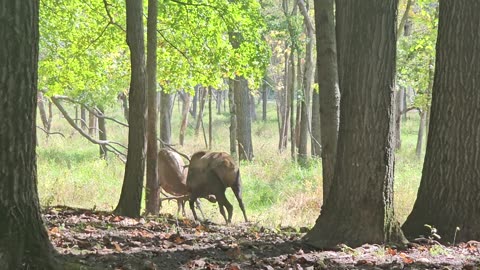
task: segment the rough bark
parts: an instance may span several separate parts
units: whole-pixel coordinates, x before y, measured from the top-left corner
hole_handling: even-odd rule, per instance
[[[337,0],[336,16],[339,57],[339,81],[342,92],[340,120],[336,167],[329,197],[323,205],[321,214],[314,227],[305,237],[308,243],[319,248],[331,248],[342,242],[353,247],[368,243],[405,243],[406,241],[395,218],[393,202],[394,143],[393,139],[394,119],[394,92],[396,48],[395,33],[397,1],[372,0],[363,1]]]
[[[235,159],[238,158],[237,151],[237,128],[236,111],[234,99],[234,83],[233,79],[229,79],[229,87],[228,94],[229,100],[230,120],[229,135],[230,133],[229,139],[230,137],[230,152],[231,156],[235,158]]]
[[[303,81],[302,86],[303,98],[301,101],[301,118],[298,155],[300,163],[304,163],[307,158],[308,132],[310,128],[309,110],[310,102],[310,97],[312,90],[313,66],[313,50],[314,32],[314,28],[311,20],[308,14],[308,11],[304,1],[302,0],[298,0],[298,4],[300,12],[304,18],[304,24],[306,28],[307,35],[307,39],[305,61],[305,70],[303,74]]]
[[[146,180],[145,210],[146,214],[158,215],[160,208],[160,186],[157,169],[158,148],[157,141],[157,110],[158,106],[157,101],[157,80],[156,76],[157,66],[157,28],[158,6],[158,0],[148,0],[148,6],[147,29],[147,101],[148,105],[147,126],[147,147]]]
[[[142,1],[130,0],[126,0],[127,26],[127,43],[130,49],[131,71],[131,76],[129,100],[130,106],[129,119],[128,152],[124,178],[120,199],[118,204],[114,212],[117,214],[132,217],[136,217],[140,216],[141,203],[145,163],[146,133],[146,116],[147,112],[146,99],[146,80],[143,17],[143,5]]]
[[[234,97],[235,109],[237,125],[237,136],[238,148],[239,160],[247,160],[251,161],[253,158],[253,149],[251,133],[251,122],[249,102],[249,98],[250,94],[247,85],[247,80],[243,77],[237,76],[234,81]]]
[[[424,164],[421,182],[415,204],[403,227],[407,236],[415,237],[421,234],[428,234],[424,224],[428,224],[436,228],[443,241],[452,242],[457,225],[461,230],[456,235],[456,241],[480,240],[480,172],[478,168],[480,161],[480,114],[478,114],[480,101],[479,83],[480,69],[480,56],[475,48],[480,47],[480,36],[471,34],[477,32],[480,26],[480,2],[474,1],[440,1],[438,35],[436,51],[436,59],[429,130]]]
[[[188,114],[190,107],[190,105],[191,95],[185,92],[183,94],[183,100],[182,113],[182,117],[179,135],[179,141],[180,145],[184,146],[184,142],[185,134],[188,122]]]
[[[4,1],[0,6],[0,39],[2,43],[0,50],[0,150],[0,186],[0,269],[59,269],[59,265],[53,257],[54,249],[50,242],[41,218],[37,187],[36,148],[36,123],[38,52],[39,35],[38,28],[38,1]]]
[[[334,0],[327,0],[325,1],[314,1],[316,30],[317,58],[317,62],[320,108],[320,121],[322,152],[323,186],[323,202],[327,200],[333,180],[337,146],[337,137],[339,125],[340,92],[338,84],[337,61],[337,55],[334,16]]]
[[[105,118],[101,117],[99,118],[98,119],[98,136],[99,140],[104,141],[108,140],[107,139],[107,135],[106,124]],[[99,145],[99,150],[100,158],[105,159],[107,158],[107,152],[106,145]],[[102,115],[104,115],[104,110],[102,107],[98,107],[98,112]]]
[[[161,102],[160,109],[160,138],[162,142],[162,144],[170,144],[171,142],[171,119],[173,104],[173,95],[162,91],[161,93],[160,104]],[[164,145],[161,146],[164,147]]]

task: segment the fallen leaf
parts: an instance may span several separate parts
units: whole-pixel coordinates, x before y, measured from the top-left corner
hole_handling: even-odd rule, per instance
[[[407,256],[405,253],[401,252],[399,255],[402,259],[403,262],[407,264],[411,264],[413,263],[413,259]]]
[[[386,249],[387,254],[394,256],[397,255],[397,251],[396,250],[389,247]]]
[[[118,252],[122,252],[122,249],[118,243],[114,242],[111,244],[113,244],[116,251]]]

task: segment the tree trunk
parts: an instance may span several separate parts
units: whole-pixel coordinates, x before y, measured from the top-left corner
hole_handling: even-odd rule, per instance
[[[287,139],[288,134],[290,117],[289,96],[290,71],[290,59],[289,54],[287,50],[285,50],[284,58],[285,64],[284,71],[285,69],[284,76],[284,84],[283,91],[278,92],[277,101],[277,105],[280,116],[279,121],[280,121],[279,144],[279,151],[281,152],[286,149],[287,145]]]
[[[311,125],[311,153],[312,157],[320,158],[321,154],[321,140],[320,117],[320,103],[319,92],[315,89],[312,94],[312,99],[311,104],[312,102]],[[316,73],[315,79],[318,84],[318,73]]]
[[[293,47],[290,55],[290,59],[289,84],[287,96],[288,105],[290,113],[290,142],[291,142],[290,146],[291,157],[294,161],[296,157],[296,144],[295,119],[296,121],[295,114],[295,94],[296,78],[296,74],[295,55]]]
[[[0,268],[5,269],[60,269],[59,265],[53,257],[55,251],[48,238],[47,232],[42,221],[37,190],[36,141],[36,124],[38,49],[39,36],[38,29],[38,1],[7,1],[2,3],[0,30],[0,39],[3,43],[0,47],[0,95],[0,150],[0,186]]]
[[[317,62],[320,108],[320,125],[322,149],[323,187],[323,201],[326,202],[333,180],[337,146],[337,137],[339,125],[340,91],[338,85],[337,60],[337,49],[335,32],[334,13],[334,0],[326,0],[324,1],[314,1],[316,29],[317,31],[316,37],[317,51]]]
[[[267,82],[268,78],[266,75],[263,80],[262,87],[262,121],[267,121],[267,109],[268,95],[269,89],[268,84]]]
[[[130,106],[129,118],[130,122],[128,140],[128,152],[123,184],[119,203],[114,211],[116,214],[131,217],[139,217],[140,213],[145,163],[146,133],[146,116],[147,112],[146,99],[146,83],[145,60],[144,35],[143,22],[143,5],[142,1],[130,0],[126,0],[127,26],[127,42],[130,49],[131,67],[131,76],[129,100]]]
[[[238,146],[239,160],[246,160],[251,161],[253,158],[253,148],[251,134],[251,120],[249,102],[249,91],[247,85],[247,80],[243,77],[237,76],[234,82],[234,99],[236,116],[237,126],[237,136]]]
[[[160,116],[160,136],[162,147],[165,147],[164,143],[165,144],[171,144],[171,116],[173,104],[173,96],[170,94],[163,91],[162,90],[160,101],[161,105]]]
[[[203,119],[203,114],[206,96],[207,94],[207,90],[203,87],[199,87],[198,91],[198,95],[200,100],[200,107],[198,111],[196,124],[195,129],[195,136],[198,136],[200,131],[200,129]]]
[[[194,95],[192,101],[191,112],[191,114],[194,120],[195,119],[197,118],[197,107],[199,94],[201,87],[202,86],[198,85],[194,87]]]
[[[182,111],[182,117],[179,135],[179,139],[180,145],[184,146],[184,142],[185,134],[188,122],[188,113],[190,108],[190,104],[191,96],[186,92],[184,92],[183,104]]]
[[[89,128],[89,135],[93,137],[96,130],[96,125],[95,121],[96,123],[95,115],[93,113],[89,112],[89,120],[88,124]]]
[[[120,100],[121,98],[122,103],[122,107],[125,119],[127,122],[128,124],[129,120],[129,114],[128,99],[126,94],[122,92],[119,95]]]
[[[235,159],[238,158],[237,151],[237,128],[236,111],[234,99],[234,81],[233,79],[229,79],[229,84],[228,82],[229,87],[228,94],[229,99],[230,121],[230,125],[229,129],[230,133],[230,152],[231,156],[235,158]]]
[[[86,130],[87,129],[86,114],[87,111],[83,105],[81,108],[81,126],[82,130]]]
[[[393,204],[394,140],[393,142],[394,122],[393,117],[396,45],[395,34],[397,1],[371,0],[366,2],[362,1],[338,0],[336,9],[337,15],[337,30],[339,57],[339,81],[342,92],[339,135],[336,167],[329,197],[322,207],[322,211],[314,227],[305,237],[308,243],[319,248],[331,248],[342,242],[354,248],[366,243],[392,243],[405,244],[406,240],[395,217]]]
[[[310,128],[309,110],[310,102],[310,97],[312,89],[313,65],[313,51],[314,29],[313,25],[309,16],[307,8],[303,0],[299,0],[298,3],[300,11],[304,18],[304,23],[306,27],[307,37],[306,51],[305,60],[305,70],[303,76],[303,81],[302,86],[303,97],[301,101],[301,115],[299,149],[298,151],[299,161],[301,164],[305,162],[307,158],[308,132]]]
[[[216,90],[215,93],[216,93],[215,98],[216,96],[216,102],[217,114],[221,114],[222,103],[223,95],[224,91],[218,90]]]
[[[158,179],[157,164],[158,151],[157,138],[157,117],[158,113],[157,94],[157,80],[156,76],[157,66],[157,28],[158,6],[158,0],[148,0],[147,34],[147,101],[148,105],[147,124],[147,147],[146,180],[145,210],[146,214],[158,215],[160,208],[160,184]]]
[[[107,140],[107,136],[106,123],[105,118],[101,117],[102,118],[98,118],[98,127],[99,125],[98,132],[98,136],[99,140],[105,141]],[[107,150],[106,145],[99,145],[99,150],[100,158],[105,159],[107,158]],[[104,110],[102,107],[100,107],[99,106],[98,111],[101,115],[104,115]]]
[[[423,140],[425,133],[426,119],[427,113],[425,110],[421,110],[420,113],[419,129],[418,132],[416,148],[416,154],[417,158],[420,158],[421,156],[423,144]]]
[[[43,93],[40,91],[38,91],[37,94],[38,106],[42,124],[45,130],[47,130],[49,125],[45,108],[45,99]]]
[[[211,150],[212,148],[212,142],[213,138],[212,129],[212,98],[213,91],[211,86],[210,85],[208,92],[209,90],[208,96],[209,102],[208,106],[209,112],[209,118],[208,129],[209,138],[208,149]]]
[[[456,235],[456,242],[475,240],[480,240],[480,172],[478,168],[480,161],[480,117],[478,113],[480,101],[479,83],[478,78],[480,74],[480,56],[477,49],[480,45],[480,36],[473,34],[480,28],[480,2],[474,1],[440,1],[438,35],[436,51],[436,59],[429,130],[422,177],[415,204],[403,227],[407,236],[415,237],[421,234],[428,236],[429,232],[423,224],[434,226],[444,242],[453,241],[457,226],[461,229]]]
[[[249,103],[250,111],[251,121],[256,121],[257,119],[255,99],[255,96],[250,91],[249,98]]]

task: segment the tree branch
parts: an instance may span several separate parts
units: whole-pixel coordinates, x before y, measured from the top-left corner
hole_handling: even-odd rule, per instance
[[[50,132],[43,128],[39,126],[36,126],[36,127],[44,132],[49,135],[61,135],[64,139],[65,137],[65,135],[63,133],[59,132]]]
[[[126,155],[111,144],[114,144],[119,145],[126,149],[127,149],[127,147],[116,142],[111,142],[107,140],[98,140],[90,136],[81,129],[69,115],[67,111],[65,109],[60,102],[61,98],[56,97],[58,96],[53,96],[52,98],[51,96],[52,103],[55,104],[69,124],[76,130],[85,138],[89,141],[95,144],[100,145],[105,145],[108,150],[116,155],[124,162],[126,162]]]
[[[126,31],[122,26],[115,22],[112,16],[108,7],[109,6],[111,5],[105,0],[103,0],[105,10],[109,19],[109,24],[115,25],[116,26],[124,32],[126,32]]]
[[[401,19],[399,26],[397,30],[397,37],[396,35],[397,41],[403,33],[404,27],[408,18],[408,14],[413,3],[413,0],[408,0],[407,3],[405,11]]]

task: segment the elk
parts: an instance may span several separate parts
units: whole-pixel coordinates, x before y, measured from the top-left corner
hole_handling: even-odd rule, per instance
[[[177,210],[177,216],[181,208],[182,212],[182,215],[185,216],[185,211],[184,206],[189,196],[189,191],[186,182],[186,178],[188,169],[185,165],[183,160],[179,154],[167,149],[161,149],[158,154],[157,164],[157,168],[159,183],[161,187],[166,192],[176,197],[167,197],[162,200],[174,199],[177,200],[178,209]],[[216,202],[213,196],[205,196],[205,198],[212,202]],[[197,206],[203,215],[199,202],[196,197],[197,202]]]
[[[225,195],[226,188],[230,187],[234,193],[237,199],[244,216],[245,222],[248,222],[242,198],[242,192],[240,170],[231,156],[224,152],[212,152],[200,151],[193,154],[190,160],[189,168],[186,182],[190,192],[190,197],[189,204],[195,219],[198,220],[194,207],[194,203],[197,198],[214,195],[219,205],[220,212],[227,223],[231,222],[233,207],[227,199]],[[224,207],[228,210],[228,219],[225,214]]]

